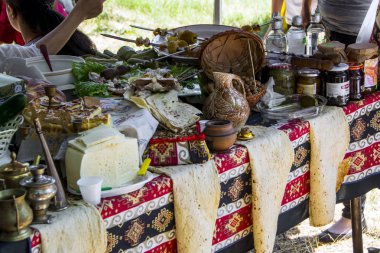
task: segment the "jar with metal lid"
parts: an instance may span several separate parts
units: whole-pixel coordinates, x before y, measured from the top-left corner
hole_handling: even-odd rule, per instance
[[[350,92],[350,100],[361,100],[362,98],[362,93],[364,90],[364,79],[363,64],[353,63],[349,65],[349,72]]]
[[[377,90],[378,60],[378,48],[377,44],[371,43],[357,43],[347,46],[347,53],[349,61],[359,63],[363,63],[364,79],[364,93],[372,93]]]
[[[269,73],[273,78],[275,83],[273,88],[275,92],[285,95],[291,95],[295,93],[295,79],[291,64],[285,63],[275,63],[269,66]]]
[[[300,94],[316,95],[320,93],[321,85],[320,75],[320,71],[316,69],[303,68],[298,71],[297,88],[297,93]]]
[[[350,87],[348,75],[348,70],[349,66],[345,63],[341,63],[337,65],[327,72],[326,89],[326,96],[329,105],[343,106],[346,105],[349,100],[350,92]]]

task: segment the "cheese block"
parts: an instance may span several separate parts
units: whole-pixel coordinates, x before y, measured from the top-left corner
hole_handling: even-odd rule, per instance
[[[76,190],[80,189],[75,182],[82,177],[91,176],[100,176],[103,180],[102,187],[119,187],[137,177],[137,173],[139,168],[139,156],[137,139],[126,137],[117,130],[103,125],[97,127],[82,133],[82,135],[70,141],[66,153],[65,158],[67,179],[69,188]]]

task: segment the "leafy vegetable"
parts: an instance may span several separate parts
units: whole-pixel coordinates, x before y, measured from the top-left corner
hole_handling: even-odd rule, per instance
[[[87,61],[83,63],[79,62],[74,62],[72,68],[72,72],[77,82],[82,82],[89,81],[89,72],[94,72],[100,74],[100,72],[107,68],[101,64],[95,62],[89,61]]]
[[[109,97],[110,95],[107,88],[107,85],[103,84],[101,84],[94,82],[89,81],[85,82],[78,82],[75,86],[75,93],[80,97],[86,96],[101,97]]]

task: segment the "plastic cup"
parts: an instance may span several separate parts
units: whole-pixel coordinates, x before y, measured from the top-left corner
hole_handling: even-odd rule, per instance
[[[101,197],[101,187],[103,180],[101,177],[95,176],[90,176],[88,177],[84,177],[80,179],[77,181],[77,185],[79,186],[81,194],[84,200],[85,201],[90,204],[96,205],[100,203]]]

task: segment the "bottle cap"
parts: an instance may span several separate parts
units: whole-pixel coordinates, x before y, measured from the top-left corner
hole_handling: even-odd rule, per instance
[[[350,65],[343,63],[341,63],[337,65],[333,65],[335,66],[329,71],[334,72],[339,72],[348,70],[349,66]]]
[[[274,30],[278,30],[282,29],[282,18],[279,16],[278,16],[272,19],[272,29]]]
[[[302,26],[302,17],[298,15],[297,15],[293,17],[292,20],[292,25],[295,26]]]
[[[350,64],[349,62],[349,70],[359,70],[363,69],[363,64],[359,63],[355,63],[351,62]]]
[[[284,63],[280,62],[282,63],[274,63],[270,65],[269,66],[270,69],[291,69],[292,65],[288,63]]]
[[[318,77],[320,73],[320,71],[316,69],[304,68],[303,68],[298,71],[298,75],[304,77]]]
[[[316,12],[315,14],[311,16],[311,23],[320,23],[321,21],[321,16],[319,12]]]

